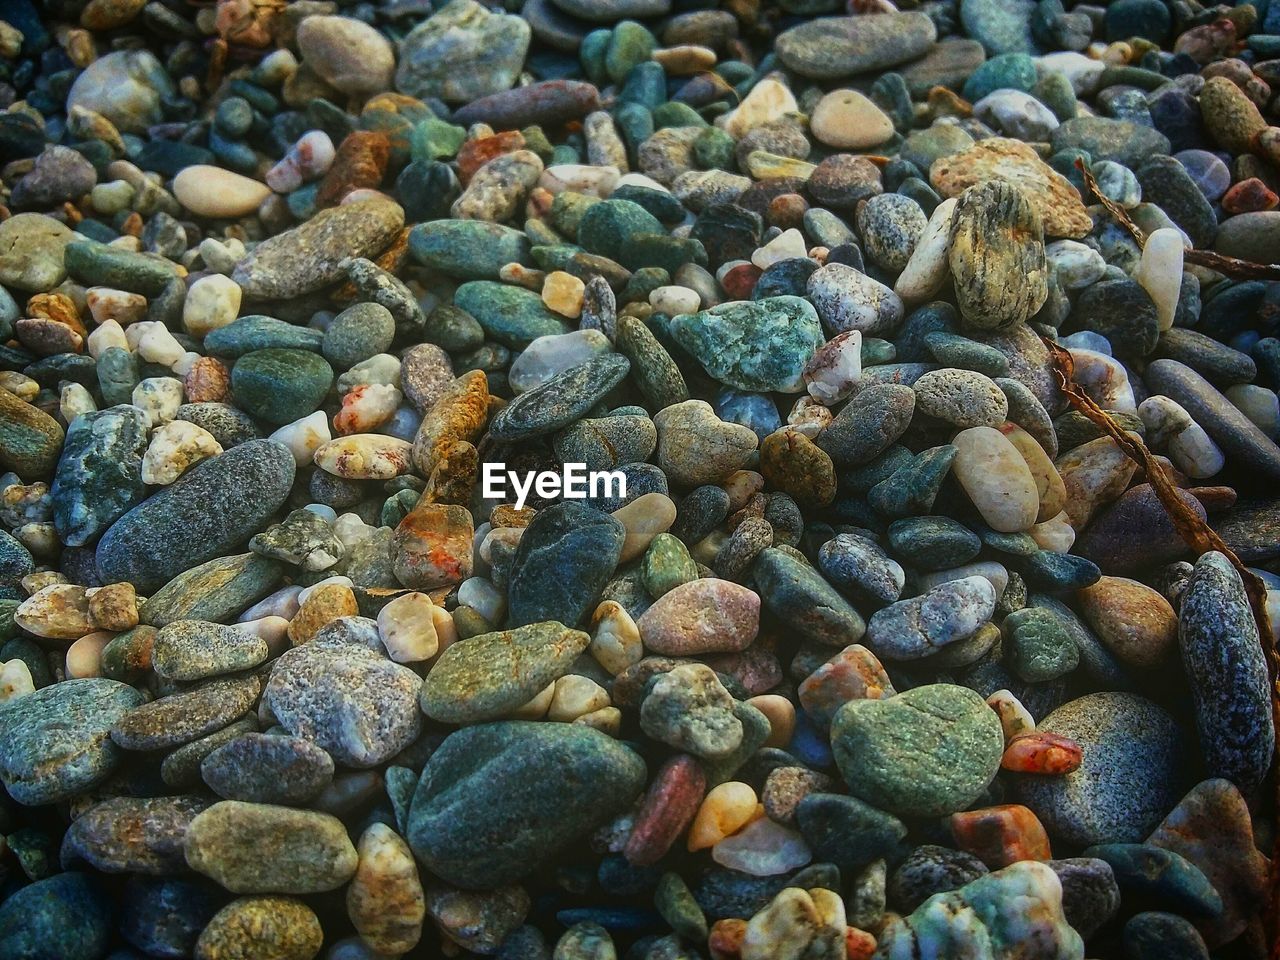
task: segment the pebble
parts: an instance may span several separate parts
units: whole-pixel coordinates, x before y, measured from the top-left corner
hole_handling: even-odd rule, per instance
[[[846,17],[807,22],[780,33],[776,39],[776,52],[783,65],[808,79],[817,80],[833,80],[910,61],[926,52],[936,39],[937,32],[933,22],[923,15],[913,11],[901,13],[894,12],[879,18]]]
[[[272,956],[285,960],[300,960],[316,955],[323,943],[323,930],[315,913],[302,901],[286,897],[242,897],[232,901],[215,914],[200,934],[193,954],[200,960],[228,960],[250,956],[255,951],[270,950]]]
[[[268,185],[238,173],[210,165],[197,164],[181,169],[173,179],[173,193],[178,202],[195,215],[219,219],[236,219],[256,211],[273,192]]]
[[[645,648],[659,654],[682,656],[721,652],[735,652],[745,649],[754,639],[759,629],[760,597],[753,591],[727,580],[704,578],[678,585],[657,600],[635,621]]]

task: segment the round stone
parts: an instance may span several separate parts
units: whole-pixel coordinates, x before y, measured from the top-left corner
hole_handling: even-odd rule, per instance
[[[873,101],[857,91],[842,89],[825,94],[814,108],[810,118],[810,127],[813,134],[819,141],[833,148],[849,150],[861,150],[873,147],[890,139],[894,133],[893,122]]]

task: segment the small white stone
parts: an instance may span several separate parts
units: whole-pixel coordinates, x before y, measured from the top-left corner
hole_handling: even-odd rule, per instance
[[[412,469],[411,455],[413,443],[377,434],[355,434],[329,441],[320,446],[313,455],[314,464],[330,474],[348,479],[364,479],[389,480],[408,472]]]
[[[316,450],[332,439],[327,416],[323,411],[315,411],[307,416],[279,428],[270,435],[269,439],[283,444],[290,449],[298,466],[311,465]]]
[[[489,623],[498,624],[505,618],[507,605],[505,593],[497,588],[491,581],[484,577],[472,576],[459,585],[457,595],[458,603],[473,608]]]
[[[1104,410],[1123,413],[1136,413],[1136,403],[1127,372],[1122,364],[1112,357],[1087,349],[1069,349],[1074,362],[1073,376],[1076,383]]]
[[[401,361],[395,356],[388,354],[378,354],[356,364],[340,376],[336,382],[339,392],[346,392],[358,386],[376,384],[392,386],[399,389],[401,385]]]
[[[170,366],[171,371],[181,377],[185,378],[197,361],[201,359],[201,355],[193,351],[188,351]]]
[[[345,513],[338,516],[333,522],[334,533],[337,537],[346,547],[350,548],[372,536],[378,528],[367,524],[355,513]]]
[[[941,202],[933,211],[925,228],[918,241],[906,266],[895,282],[894,291],[905,303],[911,304],[925,301],[941,287],[947,278],[952,222],[958,198],[950,198]]]
[[[192,466],[207,458],[223,452],[221,445],[207,430],[193,423],[179,420],[173,420],[154,430],[148,448],[142,459],[141,475],[145,484],[164,485],[172,484]]]
[[[158,321],[144,321],[131,325],[126,332],[130,348],[135,350],[143,360],[168,367],[183,357],[186,351],[164,324]]]
[[[1059,337],[1057,341],[1059,345],[1065,349],[1085,349],[1111,357],[1113,353],[1110,342],[1107,338],[1093,331],[1085,331],[1081,330],[1066,336]]]
[[[591,641],[588,649],[593,658],[606,670],[615,676],[642,659],[644,651],[639,631],[633,619],[624,607],[611,599],[600,603],[593,614],[591,624]]]
[[[614,190],[624,186],[636,186],[654,190],[663,193],[671,193],[668,187],[645,175],[637,172],[630,172],[622,175],[615,185]]]
[[[1280,431],[1280,397],[1272,390],[1253,384],[1237,384],[1225,389],[1224,393],[1231,402],[1236,407],[1268,437],[1275,439]]]
[[[1008,585],[1009,578],[1008,569],[996,561],[986,560],[965,564],[957,567],[920,574],[917,579],[918,593],[924,593],[944,583],[975,577],[983,578],[990,583],[995,592],[996,601],[1000,598]]]
[[[114,637],[113,633],[106,631],[95,631],[78,639],[67,648],[65,659],[65,671],[68,679],[83,679],[101,676],[101,655],[104,648]]]
[[[78,416],[84,413],[96,411],[98,406],[89,390],[81,384],[69,381],[63,384],[60,392],[59,405],[59,412],[65,422],[69,424]]]
[[[776,876],[809,864],[812,854],[800,834],[763,816],[752,822],[738,832],[716,844],[712,849],[712,859],[720,865],[755,877]]]
[[[1001,431],[988,426],[976,426],[957,432],[952,442],[957,449],[952,470],[953,474],[988,525],[998,532],[1011,533],[1025,531],[1036,522],[1040,507],[1039,492],[1030,469],[1015,445]]]
[[[1137,412],[1147,429],[1147,443],[1157,450],[1164,449],[1175,466],[1192,479],[1203,479],[1216,475],[1225,465],[1225,455],[1208,434],[1183,407],[1171,398],[1157,395],[1144,400]]]
[[[91,315],[96,323],[101,324],[113,319],[123,327],[143,319],[147,308],[147,298],[140,294],[104,287],[91,287],[85,291],[85,301]]]
[[[35,691],[34,683],[28,666],[23,660],[15,658],[4,663],[0,670],[0,705],[8,702]]]
[[[674,317],[678,315],[696,313],[701,307],[701,298],[697,292],[687,287],[673,285],[659,286],[651,291],[649,297],[649,303],[656,310]]]
[[[21,542],[36,559],[43,562],[55,559],[60,551],[60,540],[54,524],[50,522],[29,522],[16,527],[11,531],[14,537]]]
[[[192,165],[178,172],[173,181],[174,197],[187,209],[199,216],[217,219],[234,219],[253,213],[272,192],[267,184],[213,165]]]
[[[1070,524],[1065,512],[1061,512],[1055,516],[1030,528],[1028,533],[1043,550],[1062,553],[1068,553],[1073,544],[1077,533]]]
[[[1041,76],[1056,72],[1064,74],[1070,82],[1077,97],[1091,95],[1097,90],[1105,63],[1075,51],[1060,51],[1035,58],[1038,72]]]
[[[810,128],[815,138],[825,145],[842,150],[859,150],[873,147],[890,139],[894,133],[893,122],[878,106],[863,94],[850,89],[838,89],[824,95],[814,107],[810,120]]]
[[[395,387],[384,384],[369,384],[355,387],[343,396],[340,411],[334,416],[334,428],[341,435],[347,435],[372,432],[389,420],[403,400],[402,394]]]
[[[551,334],[536,338],[512,363],[508,372],[508,380],[514,393],[523,393],[543,384],[559,373],[599,355],[611,352],[613,348],[607,336],[598,329],[584,329],[562,334]]]
[[[851,395],[861,377],[862,367],[861,363],[862,333],[857,330],[851,330],[837,335],[817,350],[806,365],[803,376],[809,394],[815,401],[830,407]]]
[[[786,418],[787,427],[813,440],[834,420],[834,415],[829,408],[810,396],[803,396],[796,400]]]
[[[771,76],[757,82],[737,108],[717,118],[716,124],[736,139],[740,139],[752,129],[781,118],[790,113],[797,113],[799,108],[790,88]]]
[[[798,229],[792,228],[783,232],[763,246],[754,251],[751,258],[753,264],[763,270],[776,263],[787,259],[802,258],[807,255],[807,246],[803,235]]]
[[[59,582],[54,582],[38,588],[18,606],[14,614],[14,624],[36,637],[55,639],[75,640],[93,631],[94,627],[88,612],[88,603],[83,586]],[[24,578],[25,588],[29,578]]]
[[[269,657],[278,656],[291,647],[291,642],[288,637],[287,632],[289,621],[283,617],[270,615],[253,620],[243,621],[237,624],[237,628],[253,636],[259,637],[267,643]]]
[[[525,704],[508,714],[508,719],[539,720],[545,716],[554,695],[555,685],[553,681]]]
[[[201,259],[209,270],[221,274],[230,274],[238,262],[246,258],[247,252],[242,241],[237,238],[220,239],[207,236],[200,244],[198,248]]]
[[[129,351],[130,345],[123,328],[116,319],[110,319],[103,322],[89,333],[86,343],[88,354],[96,360],[110,347],[118,347]]]
[[[1107,265],[1101,254],[1093,248],[1076,240],[1063,239],[1047,244],[1045,248],[1046,258],[1060,285],[1065,289],[1070,291],[1079,290],[1092,284],[1101,278],[1106,271]]]
[[[303,588],[297,585],[289,585],[277,590],[243,612],[237,619],[238,623],[251,622],[265,617],[276,616],[291,620],[296,614],[300,605],[299,597]]]
[[[131,403],[145,412],[152,427],[169,422],[174,419],[183,401],[183,386],[181,381],[170,377],[154,377],[144,379],[132,390]]]
[[[377,623],[379,637],[390,658],[397,663],[413,663],[428,660],[437,653],[439,644],[432,614],[433,603],[427,595],[419,592],[409,592],[396,597],[386,604],[378,614]]]
[[[553,194],[569,191],[606,199],[617,187],[621,173],[617,167],[609,166],[598,167],[582,164],[560,164],[545,168],[539,178],[537,185]]]
[[[976,102],[973,106],[974,115],[988,125],[997,128],[1007,136],[1030,142],[1045,142],[1059,125],[1059,121],[1050,109],[1034,97],[1021,90],[1004,88],[996,90]]]
[[[552,698],[546,714],[546,719],[555,722],[572,722],[578,718],[605,708],[611,705],[609,694],[604,688],[590,678],[575,674],[568,674],[557,679],[554,684]]]
[[[1148,235],[1138,267],[1132,276],[1146,291],[1157,307],[1159,328],[1163,332],[1172,328],[1180,293],[1184,258],[1184,236],[1178,229],[1161,228]]]
[[[336,154],[335,148],[329,135],[319,130],[311,130],[306,133],[291,147],[286,156],[268,171],[265,177],[267,186],[279,193],[289,193],[299,188],[304,183],[322,176],[332,164]]]
[[[236,319],[241,305],[242,291],[239,285],[229,277],[217,273],[197,279],[188,290],[183,307],[183,324],[188,333],[197,338],[202,338],[212,331],[227,326]]]

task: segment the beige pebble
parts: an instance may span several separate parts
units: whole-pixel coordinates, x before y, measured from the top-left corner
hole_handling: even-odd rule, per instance
[[[794,730],[796,718],[795,706],[787,697],[776,694],[764,694],[749,698],[746,702],[762,712],[770,722],[770,734],[762,746],[769,747],[784,748],[790,741]]]
[[[709,791],[699,808],[689,832],[686,845],[690,852],[709,848],[736,832],[756,818],[759,801],[753,788],[748,784],[738,781],[729,781],[718,785]]]
[[[811,131],[818,140],[828,146],[844,150],[858,150],[875,146],[891,138],[895,132],[891,119],[865,95],[849,89],[837,89],[823,96],[814,108],[810,120]]]
[[[89,608],[85,588],[78,585],[54,582],[40,588],[20,604],[14,615],[14,621],[20,628],[38,637],[53,639],[76,640],[92,632],[95,628],[89,615]]]
[[[0,667],[0,705],[10,702],[35,690],[33,679],[28,666],[25,661],[16,658],[3,663]]]
[[[207,430],[191,422],[179,420],[172,420],[155,430],[142,460],[141,475],[145,483],[153,485],[168,485],[180,478],[189,468],[202,461],[223,452],[223,448]]]
[[[1040,510],[1040,497],[1032,472],[1016,446],[997,429],[986,426],[976,426],[958,432],[952,441],[957,450],[952,469],[954,475],[987,524],[999,532],[1009,533],[1025,531],[1035,523]]]
[[[388,480],[409,472],[412,466],[411,455],[413,444],[398,438],[376,434],[355,434],[326,442],[316,449],[313,458],[315,464],[326,472],[348,479]]]
[[[656,536],[670,529],[676,519],[676,506],[669,496],[656,492],[650,492],[639,497],[613,512],[612,516],[624,525],[626,533],[618,565],[627,563],[642,555]]]
[[[67,679],[81,679],[101,676],[101,656],[103,650],[116,634],[108,631],[98,631],[86,635],[78,639],[67,648],[65,661]]]
[[[1097,508],[1116,499],[1124,492],[1137,469],[1137,464],[1109,437],[1101,437],[1074,448],[1058,459],[1055,465],[1064,484],[1066,495],[1064,509],[1073,528],[1079,532],[1087,525]]]
[[[576,318],[581,315],[585,285],[581,279],[563,271],[554,271],[546,275],[541,294],[543,302],[551,311],[569,318]]]
[[[576,674],[569,674],[557,679],[553,685],[553,693],[546,715],[547,720],[558,722],[570,722],[580,717],[605,708],[611,705],[609,694],[602,686],[589,678]]]
[[[1055,516],[1062,511],[1066,498],[1065,486],[1052,461],[1036,439],[1024,429],[1011,422],[1004,422],[998,429],[1018,450],[1030,470],[1038,491],[1040,505],[1036,522],[1042,522]]]
[[[1082,614],[1099,638],[1122,662],[1137,668],[1153,668],[1164,662],[1177,645],[1178,617],[1169,602],[1156,590],[1138,581],[1121,577],[1103,576],[1098,582],[1077,592]]]
[[[192,165],[178,172],[173,181],[173,192],[178,201],[191,212],[200,216],[221,219],[242,217],[254,212],[272,192],[266,184],[212,165]]]
[[[390,827],[382,823],[373,823],[363,832],[357,845],[358,863],[346,895],[347,910],[353,926],[368,945],[385,954],[399,955],[414,948],[420,940],[426,911],[425,897],[415,860],[406,842]]]
[[[593,613],[590,630],[592,638],[588,651],[596,661],[614,677],[643,658],[643,648],[639,631],[634,620],[622,605],[611,599],[600,603]]]
[[[428,660],[438,652],[439,644],[433,614],[434,603],[425,594],[418,592],[409,592],[394,598],[378,612],[377,621],[379,637],[390,658],[397,663],[412,663]]]

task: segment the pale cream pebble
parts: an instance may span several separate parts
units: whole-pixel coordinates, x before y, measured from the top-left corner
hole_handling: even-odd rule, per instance
[[[1166,451],[1174,465],[1192,479],[1203,479],[1216,475],[1225,465],[1225,456],[1214,441],[1180,404],[1168,397],[1157,395],[1145,399],[1137,411],[1147,429],[1147,442],[1152,449]]]
[[[1040,507],[1037,516],[1037,522],[1045,521],[1061,512],[1066,500],[1065,487],[1052,461],[1037,440],[1023,428],[1011,422],[1005,422],[997,428],[1018,450],[1030,470],[1039,494]]]
[[[355,434],[328,441],[317,448],[313,456],[314,464],[332,475],[350,479],[389,480],[409,472],[412,468],[411,454],[414,444],[400,439],[376,434]]]
[[[324,587],[333,586],[343,586],[354,589],[355,584],[350,578],[343,575],[333,575],[303,588],[297,596],[298,603],[300,607],[318,591]]]
[[[834,415],[828,406],[824,405],[810,396],[803,396],[796,399],[787,417],[786,423],[796,432],[814,440],[834,419]]]
[[[1274,440],[1280,432],[1280,398],[1276,392],[1255,384],[1237,384],[1226,388],[1223,392],[1229,401],[1265,434]]]
[[[754,789],[748,784],[740,781],[728,781],[710,789],[695,815],[686,840],[686,847],[691,852],[713,847],[725,838],[735,833],[756,818],[759,801]]]
[[[378,635],[390,659],[398,663],[414,663],[428,660],[438,653],[439,643],[433,615],[435,606],[427,595],[419,592],[409,592],[396,597],[386,604],[379,612],[377,618]]]
[[[290,449],[298,466],[310,465],[317,450],[332,439],[328,418],[321,409],[304,417],[283,426],[270,434],[269,439],[283,444]]]
[[[507,605],[505,592],[499,589],[488,579],[482,576],[472,576],[458,586],[457,595],[459,605],[472,607],[488,622],[496,624],[505,619]]]
[[[525,531],[526,527],[501,527],[490,530],[481,543],[479,550],[479,556],[487,565],[492,559],[492,550],[495,543],[502,543],[514,549]]]
[[[140,238],[130,235],[123,235],[108,242],[107,246],[120,250],[136,253],[142,252],[142,243]]]
[[[1064,553],[1069,552],[1076,537],[1075,529],[1071,525],[1064,511],[1045,521],[1038,523],[1029,529],[1028,533],[1043,550]]]
[[[544,168],[536,185],[554,194],[569,191],[606,199],[620,184],[621,173],[617,167],[609,166],[594,166],[583,164],[559,164]]]
[[[183,307],[183,323],[187,332],[196,338],[202,338],[212,331],[227,326],[235,320],[239,312],[242,295],[241,287],[229,277],[218,274],[212,274],[196,280],[189,289]]]
[[[50,561],[56,558],[61,549],[61,542],[54,524],[46,521],[22,524],[10,532],[18,540],[40,561]]]
[[[296,615],[301,603],[299,598],[304,588],[298,585],[288,585],[274,592],[245,610],[237,619],[237,623],[250,622],[270,616],[275,616],[289,621]]]
[[[971,577],[980,577],[988,581],[994,589],[997,600],[1002,596],[1008,585],[1009,578],[1008,569],[998,562],[991,560],[980,560],[947,569],[922,573],[917,576],[917,586],[920,593],[926,592],[942,584]]]
[[[246,257],[247,252],[243,243],[239,238],[231,237],[221,239],[207,236],[199,245],[198,250],[201,259],[208,269],[220,274],[230,274],[237,263]]]
[[[1143,245],[1141,259],[1132,276],[1146,291],[1156,306],[1160,332],[1172,329],[1181,288],[1185,243],[1184,235],[1178,229],[1162,228],[1151,232]]]
[[[513,262],[502,265],[499,269],[499,280],[506,283],[515,284],[536,292],[542,292],[547,276],[547,272],[518,263]]]
[[[763,150],[753,150],[745,157],[746,172],[753,178],[758,180],[779,177],[793,177],[806,182],[816,169],[816,164]]]
[[[646,175],[638,172],[629,172],[622,175],[618,180],[615,189],[625,186],[637,186],[655,190],[662,193],[671,193],[670,189],[666,186]]]
[[[384,384],[369,384],[355,387],[344,395],[341,402],[341,408],[334,418],[334,428],[338,434],[346,436],[372,432],[385,423],[393,416],[403,399],[401,392],[392,386]]]
[[[721,485],[729,495],[729,509],[731,514],[741,509],[758,493],[763,491],[765,483],[763,475],[757,471],[744,469],[733,472]]]
[[[117,347],[126,350],[130,350],[130,344],[120,323],[112,318],[101,323],[89,333],[86,342],[87,353],[96,360],[110,347]]]
[[[552,682],[522,706],[508,714],[507,719],[532,720],[540,720],[545,716],[554,695],[555,684]]]
[[[187,352],[168,329],[159,321],[143,321],[130,326],[126,332],[130,347],[136,351],[143,360],[168,367],[177,362]]]
[[[378,528],[365,523],[356,513],[345,513],[336,517],[333,523],[334,533],[345,546],[350,548],[374,535]]]
[[[626,530],[619,564],[625,564],[642,555],[656,536],[670,529],[676,518],[676,506],[669,496],[657,492],[652,492],[641,495],[612,513],[614,518],[623,524]]]
[[[441,605],[437,604],[431,608],[430,613],[437,639],[437,651],[432,660],[433,662],[459,639],[453,619],[452,614]]]
[[[809,890],[788,886],[779,891],[770,902],[747,921],[740,949],[739,960],[800,960],[804,958],[843,958],[854,955],[847,952],[848,925],[843,901],[837,893],[816,887]]]
[[[257,619],[239,622],[236,628],[264,640],[268,646],[268,657],[273,658],[282,654],[291,647],[287,632],[289,620],[281,616],[269,615]]]
[[[590,678],[576,674],[568,674],[557,679],[553,685],[553,693],[546,715],[546,719],[553,722],[571,722],[580,717],[605,708],[611,705],[609,694],[602,686]]]
[[[37,637],[53,639],[76,640],[94,631],[84,587],[68,583],[52,582],[47,585],[38,586],[32,594],[18,606],[14,614],[14,621],[19,627]],[[28,577],[24,581],[30,580],[33,587],[39,582]]]
[[[140,409],[147,415],[150,425],[154,428],[173,420],[183,402],[184,393],[182,381],[169,377],[154,377],[144,379],[132,390],[131,403]]]
[[[196,424],[179,420],[172,420],[156,429],[152,434],[150,442],[142,460],[141,475],[145,483],[155,485],[168,485],[173,483],[195,464],[223,452],[223,448],[212,434]]]
[[[668,76],[691,76],[713,69],[717,62],[717,54],[714,50],[706,46],[695,44],[684,44],[676,46],[653,50],[652,59],[661,65]]]
[[[587,651],[609,673],[616,676],[642,659],[644,653],[639,631],[634,620],[622,605],[612,600],[605,600],[598,605],[592,616],[590,628],[591,641]]]
[[[783,260],[805,257],[807,252],[804,236],[798,229],[791,228],[784,231],[775,238],[753,252],[751,262],[762,270]]]
[[[268,187],[278,193],[289,193],[299,188],[304,183],[322,176],[332,164],[337,154],[334,145],[328,134],[320,130],[309,130],[296,141],[283,158],[268,171],[264,178]]]
[[[79,415],[97,410],[97,405],[90,391],[81,384],[71,381],[62,384],[59,399],[59,414],[68,425]]]
[[[937,292],[946,281],[954,213],[958,198],[950,198],[941,202],[934,210],[905,267],[894,283],[894,291],[905,304],[916,304],[927,300]]]
[[[415,859],[407,843],[389,825],[375,822],[363,832],[357,846],[358,863],[346,893],[347,911],[353,926],[368,945],[384,953],[398,956],[416,947],[421,938],[426,911],[426,899]]]
[[[1073,379],[1099,406],[1107,411],[1136,414],[1136,403],[1127,372],[1120,362],[1104,354],[1091,350],[1072,347],[1069,351],[1073,360]]]
[[[817,349],[806,365],[803,377],[809,395],[816,401],[827,406],[833,406],[852,394],[862,374],[861,354],[862,348],[862,332],[857,330],[850,330],[837,335]]]
[[[68,577],[56,570],[48,570],[38,570],[23,577],[20,581],[20,586],[30,597],[48,586],[69,584]]]
[[[35,687],[29,667],[23,660],[16,658],[3,663],[0,667],[0,706],[35,691]]]
[[[65,670],[68,679],[81,679],[101,676],[101,652],[116,634],[108,631],[96,631],[78,639],[68,647],[65,657]]]
[[[253,213],[272,192],[268,185],[240,174],[212,165],[193,165],[178,171],[173,181],[173,194],[181,205],[198,216],[216,219],[237,219]]]
[[[877,146],[892,138],[894,131],[893,122],[874,102],[860,92],[848,89],[838,89],[824,95],[814,107],[810,119],[810,128],[815,138],[825,145],[842,150],[861,150]]]
[[[591,727],[609,736],[616,738],[620,735],[622,726],[622,712],[617,707],[608,706],[575,718],[572,723]]]
[[[648,299],[650,304],[656,310],[674,317],[678,315],[695,313],[700,309],[701,299],[698,292],[687,287],[676,285],[665,285],[656,288],[650,292]]]
[[[1035,731],[1035,722],[1030,712],[1012,692],[1001,688],[986,698],[987,704],[996,712],[1001,724],[1006,745],[1018,736]]]
[[[712,859],[722,866],[756,877],[775,876],[799,868],[812,861],[812,853],[799,832],[763,816],[751,822],[741,830],[715,844],[712,849]]]
[[[401,384],[401,360],[391,354],[377,354],[358,363],[339,376],[337,382],[338,392],[346,392],[358,386],[375,384],[388,385],[400,390]]]
[[[546,275],[541,292],[541,297],[544,304],[551,311],[567,318],[575,319],[581,316],[585,286],[584,282],[579,278],[563,271],[552,271]]]
[[[952,441],[957,450],[952,469],[953,474],[986,523],[998,532],[1009,533],[1025,531],[1035,523],[1040,509],[1040,498],[1035,479],[1019,449],[999,430],[988,426],[974,426],[958,432]]]
[[[169,369],[180,377],[185,378],[197,362],[202,358],[201,354],[194,351],[188,351],[171,365]]]
[[[799,113],[799,108],[791,89],[772,74],[758,82],[736,108],[716,118],[715,124],[736,139],[740,139],[752,129],[781,118],[790,113]]]
[[[794,731],[796,720],[795,706],[787,697],[776,694],[762,694],[750,698],[745,702],[754,707],[766,716],[770,724],[770,734],[762,746],[766,747],[785,748],[790,742]]]
[[[39,382],[17,371],[0,371],[0,388],[12,393],[20,399],[29,402],[35,399],[40,389]]]
[[[1104,436],[1076,447],[1058,459],[1055,465],[1063,481],[1067,496],[1064,509],[1073,528],[1078,531],[1084,528],[1098,508],[1117,499],[1125,490],[1137,469],[1137,464],[1109,437]]]
[[[146,313],[148,304],[147,298],[141,294],[105,287],[90,287],[85,292],[85,303],[95,323],[101,325],[109,321],[115,321],[120,326],[124,327],[143,319]]]

